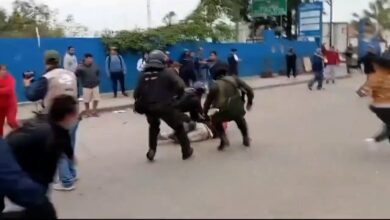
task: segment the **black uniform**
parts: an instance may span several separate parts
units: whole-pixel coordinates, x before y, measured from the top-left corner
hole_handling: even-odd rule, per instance
[[[179,109],[181,112],[185,113],[189,112],[191,117],[191,121],[199,122],[203,121],[203,110],[201,102],[202,96],[202,94],[196,93],[198,92],[194,89],[187,89],[184,94],[175,104],[175,108]]]
[[[189,87],[191,86],[191,82],[194,83],[196,82],[195,65],[195,64],[192,58],[191,57],[187,57],[183,59],[180,61],[181,65],[179,72],[180,77],[182,78],[186,86]]]
[[[210,75],[213,80],[216,80],[217,78],[217,74],[218,70],[224,67],[226,67],[227,64],[219,60],[216,61],[212,64],[211,65],[209,71]]]
[[[149,126],[149,151],[147,155],[148,159],[152,161],[154,157],[157,147],[157,141],[160,130],[160,121],[162,120],[168,124],[175,132],[178,139],[182,147],[183,159],[187,159],[191,156],[193,151],[190,146],[190,142],[184,129],[182,118],[182,113],[174,107],[174,100],[183,95],[185,86],[183,82],[178,75],[161,65],[155,65],[159,68],[154,67],[153,64],[157,60],[153,60],[153,52],[151,52],[149,60],[152,64],[147,65],[145,71],[141,77],[137,86],[134,92],[135,104],[135,111],[146,115]]]

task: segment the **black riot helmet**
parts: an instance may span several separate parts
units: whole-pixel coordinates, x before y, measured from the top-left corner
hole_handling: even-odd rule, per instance
[[[150,51],[149,58],[146,64],[145,69],[163,69],[166,67],[166,63],[167,57],[165,53],[159,50],[155,50],[151,52]]]

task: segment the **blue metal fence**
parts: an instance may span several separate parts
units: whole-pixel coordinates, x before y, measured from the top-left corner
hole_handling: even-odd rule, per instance
[[[25,101],[24,90],[22,83],[22,73],[27,70],[32,70],[41,75],[44,70],[43,55],[45,50],[52,49],[57,50],[64,55],[68,46],[74,46],[79,60],[81,60],[84,53],[92,53],[96,62],[101,69],[102,73],[101,80],[101,92],[112,92],[111,84],[109,79],[104,71],[105,59],[107,52],[100,38],[45,38],[41,39],[41,47],[38,47],[37,40],[32,38],[22,39],[10,39],[0,39],[0,64],[6,64],[11,72],[17,79],[17,93],[19,101]],[[264,43],[248,44],[235,43],[231,44],[220,44],[193,42],[181,43],[170,48],[171,53],[173,58],[178,58],[185,48],[193,51],[202,46],[205,50],[205,55],[214,50],[218,52],[221,60],[226,60],[231,48],[236,48],[242,61],[240,65],[240,73],[244,76],[260,75],[265,71],[279,72],[285,70],[285,51],[290,47],[295,49],[299,57],[308,56],[312,55],[316,48],[315,42],[301,42],[276,39],[270,32],[269,35]],[[136,69],[136,64],[140,54],[124,54],[128,72],[126,79],[127,89],[133,89],[139,75]]]

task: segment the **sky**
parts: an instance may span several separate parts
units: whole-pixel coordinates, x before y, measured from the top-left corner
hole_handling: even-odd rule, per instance
[[[147,27],[147,17],[146,0],[35,0],[36,2],[48,4],[50,8],[58,10],[59,14],[57,19],[64,20],[68,14],[73,14],[76,21],[88,27],[91,32],[105,30],[103,29],[117,30],[139,28],[143,28]],[[200,0],[151,0],[152,22],[152,26],[157,26],[162,24],[162,19],[169,11],[175,11],[178,16],[178,19],[182,19],[194,10]],[[334,20],[339,22],[346,21],[351,21],[353,12],[360,12],[368,6],[368,0],[334,0]],[[0,7],[11,10],[13,0],[0,0]]]

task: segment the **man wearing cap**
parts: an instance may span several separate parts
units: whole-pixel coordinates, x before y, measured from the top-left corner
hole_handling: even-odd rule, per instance
[[[160,131],[160,124],[162,120],[174,130],[181,146],[182,150],[182,156],[183,160],[189,159],[193,153],[188,137],[185,131],[182,119],[182,113],[174,107],[174,100],[183,95],[185,86],[183,82],[178,75],[171,70],[166,68],[166,64],[167,56],[161,51],[157,50],[151,52],[143,73],[140,78],[137,86],[134,92],[134,97],[135,101],[134,108],[135,112],[146,115],[149,126],[149,150],[147,154],[148,161],[153,161],[157,150],[157,142]]]
[[[45,52],[44,56],[46,67],[46,71],[42,77],[32,82],[33,78],[24,80],[27,99],[34,102],[36,101],[43,100],[43,106],[44,108],[42,114],[46,116],[49,112],[52,103],[55,98],[61,95],[68,95],[77,99],[77,80],[75,74],[67,70],[61,68],[60,55],[56,50],[50,50]],[[65,190],[74,189],[74,183],[77,179],[76,172],[73,161],[64,155],[60,162],[61,165],[58,173],[60,178],[61,184],[53,188],[57,190]],[[78,122],[76,125],[69,129],[72,147],[74,150],[76,143],[76,134],[78,127]]]

